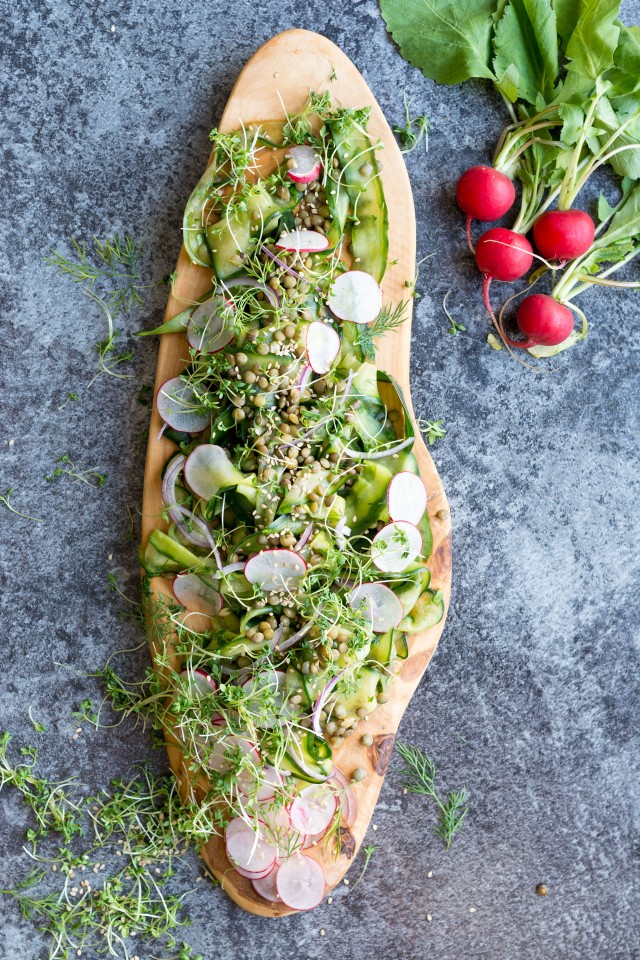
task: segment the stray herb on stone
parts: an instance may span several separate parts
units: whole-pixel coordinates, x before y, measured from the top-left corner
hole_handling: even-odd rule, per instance
[[[467,813],[467,792],[465,787],[448,793],[444,801],[439,797],[435,785],[436,769],[432,760],[418,748],[408,744],[399,743],[397,749],[405,765],[400,774],[404,789],[408,792],[430,797],[434,800],[438,808],[438,820],[434,832],[444,841],[447,851],[454,836],[461,828]]]
[[[107,482],[107,475],[92,467],[81,471],[77,470],[74,464],[68,455],[62,455],[55,460],[56,464],[60,464],[51,473],[45,476],[46,482],[51,482],[56,479],[63,476],[68,476],[75,482],[82,482],[92,487],[97,488],[101,487]]]
[[[87,249],[87,244],[71,239],[72,254],[69,256],[54,249],[49,256],[45,258],[45,263],[55,267],[64,275],[70,276],[73,281],[83,285],[85,292],[99,282],[108,287],[104,300],[114,318],[120,310],[128,310],[134,305],[139,305],[143,303],[140,291],[144,286],[140,283],[139,264],[143,248],[141,243],[128,234],[121,234],[101,240],[94,236],[92,246]]]
[[[451,293],[450,289],[445,295],[442,304],[444,312],[450,324],[448,331],[448,333],[454,336],[459,332],[466,332],[466,326],[456,321],[448,309],[447,304],[447,299]]]
[[[10,497],[16,489],[14,486],[8,489],[4,495],[0,495],[0,503],[4,506],[11,512],[17,516],[37,522],[42,522],[42,520],[23,513],[16,509],[10,502]]]
[[[364,847],[365,861],[362,871],[351,889],[354,890],[363,878],[369,865],[371,859],[373,855],[378,849],[378,845],[369,844]]]
[[[410,114],[411,101],[405,94],[404,98],[405,116],[405,127],[394,126],[393,130],[402,145],[401,153],[406,154],[411,153],[424,139],[425,153],[428,153],[428,136],[430,129],[430,120],[428,116],[424,115],[419,115],[412,118]]]

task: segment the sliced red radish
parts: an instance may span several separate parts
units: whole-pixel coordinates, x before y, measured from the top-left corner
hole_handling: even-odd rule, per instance
[[[313,371],[317,374],[324,374],[328,373],[335,359],[340,352],[341,343],[340,336],[329,324],[319,321],[314,321],[308,326],[306,341],[306,347],[308,359]]]
[[[417,525],[426,511],[428,497],[426,487],[420,477],[408,471],[402,471],[395,475],[389,484],[387,496],[389,515],[392,521],[406,521]]]
[[[201,352],[212,353],[218,352],[228,345],[235,336],[232,318],[233,302],[219,296],[215,296],[197,307],[192,314],[187,325],[187,339],[192,348]]]
[[[173,582],[173,591],[177,601],[189,611],[211,617],[216,617],[223,605],[222,596],[211,586],[192,573],[177,574]]]
[[[184,473],[186,481],[191,489],[197,496],[207,500],[211,499],[224,486],[228,486],[228,479],[235,474],[235,469],[231,464],[226,451],[222,447],[212,444],[204,443],[197,446],[188,457],[184,466]]]
[[[255,745],[249,741],[233,734],[228,734],[218,738],[208,758],[208,764],[210,769],[217,772],[222,773],[226,772],[234,766],[233,762],[227,755],[228,752],[238,748],[252,760],[256,764],[260,764],[260,754]]]
[[[339,319],[353,322],[357,324],[366,324],[375,320],[382,308],[382,291],[376,280],[368,273],[358,270],[351,270],[337,276],[331,287],[327,305]]]
[[[301,833],[314,836],[323,834],[328,828],[334,817],[337,807],[337,800],[335,792],[326,784],[314,784],[303,789],[298,797],[293,800],[289,813],[292,826]]]
[[[307,564],[300,555],[291,550],[283,549],[263,550],[251,558],[245,563],[244,574],[249,583],[258,585],[264,592],[287,591],[294,589],[307,570]]]
[[[276,878],[276,886],[277,892],[283,902],[292,909],[301,910],[308,910],[313,908],[321,902],[325,891],[325,879],[323,870],[318,862],[303,854],[296,854],[283,862],[279,869]]]
[[[276,863],[266,877],[259,879],[253,879],[252,884],[257,894],[270,902],[282,902],[277,890],[277,874],[280,866]]]
[[[244,828],[237,827],[231,833],[228,829],[225,834],[225,843],[227,855],[233,864],[242,871],[247,871],[257,877],[265,877],[275,864],[277,853],[276,847],[265,840],[248,824],[244,824]]]
[[[266,766],[258,774],[254,776],[251,771],[242,771],[238,779],[238,785],[248,796],[255,790],[255,799],[262,804],[273,799],[277,790],[281,789],[283,785],[283,779],[280,773],[274,768],[270,766]]]
[[[239,866],[235,865],[234,868],[237,873],[246,878],[252,881],[266,879],[275,868],[275,862],[260,872],[250,870],[246,870]]]
[[[160,386],[156,398],[156,407],[161,417],[169,427],[182,432],[196,433],[201,431],[211,423],[211,412],[203,411],[191,384],[182,377],[175,377],[168,380]]]
[[[294,182],[306,184],[318,178],[322,168],[322,163],[317,151],[314,147],[307,145],[298,145],[290,148],[285,156],[293,162],[292,166],[287,170],[287,177]]]
[[[260,818],[264,823],[264,835],[269,842],[275,844],[278,849],[279,855],[285,857],[302,848],[305,840],[305,834],[300,832],[292,825],[289,810],[282,804],[267,802],[260,805]]]
[[[384,572],[397,573],[404,571],[421,553],[423,544],[420,532],[414,524],[404,521],[393,521],[382,528],[373,539],[371,549],[371,555],[373,562],[377,568]]]
[[[360,609],[364,617],[369,621],[370,629],[377,633],[385,633],[390,629],[398,626],[404,614],[401,602],[391,590],[383,584],[377,583],[365,583],[353,589],[348,596],[350,606],[354,609]]]
[[[357,801],[355,793],[348,779],[341,769],[334,766],[330,779],[331,783],[337,792],[341,810],[341,825],[351,827],[355,821],[357,813]]]
[[[275,244],[277,248],[297,253],[307,253],[320,252],[329,248],[329,241],[326,236],[315,231],[306,229],[300,229],[283,233]]]
[[[187,668],[180,671],[180,676],[186,683],[191,694],[195,696],[207,696],[216,692],[218,688],[216,681],[205,671],[199,668],[193,669]]]

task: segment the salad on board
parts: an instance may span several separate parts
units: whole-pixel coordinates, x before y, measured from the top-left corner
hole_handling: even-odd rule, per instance
[[[299,911],[315,907],[326,893],[322,864],[310,854],[319,843],[340,849],[340,830],[353,824],[358,810],[355,785],[367,772],[340,768],[333,753],[351,737],[367,737],[367,717],[388,698],[388,688],[408,651],[411,635],[438,623],[445,613],[442,595],[430,582],[431,535],[425,490],[413,451],[414,427],[402,400],[392,409],[382,399],[394,385],[375,364],[375,339],[401,323],[405,304],[384,304],[381,285],[388,259],[387,212],[377,157],[379,146],[367,132],[369,109],[334,108],[328,94],[311,94],[303,111],[279,124],[267,123],[225,134],[214,129],[212,161],[189,199],[184,216],[184,245],[192,262],[211,272],[211,290],[152,333],[184,333],[188,344],[183,371],[160,386],[156,398],[165,436],[176,444],[162,476],[163,512],[140,555],[147,578],[164,578],[162,609],[148,615],[156,668],[163,677],[164,726],[223,839],[231,868],[250,880],[258,896]]]

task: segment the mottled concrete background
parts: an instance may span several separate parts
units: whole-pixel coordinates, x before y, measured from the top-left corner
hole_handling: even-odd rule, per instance
[[[100,697],[100,688],[85,673],[103,664],[109,653],[138,643],[136,628],[118,621],[118,599],[105,592],[107,571],[114,571],[129,594],[136,591],[137,565],[128,514],[139,511],[148,409],[135,401],[139,386],[153,382],[157,343],[136,340],[131,380],[100,379],[84,390],[95,369],[94,341],[104,336],[103,318],[73,285],[41,262],[50,246],[126,228],[145,242],[147,277],[169,273],[178,255],[182,207],[208,156],[208,136],[240,68],[262,42],[291,25],[317,30],[340,44],[360,68],[392,123],[401,120],[403,90],[432,118],[429,154],[417,150],[408,160],[418,214],[420,256],[436,252],[422,270],[414,336],[413,391],[419,416],[444,419],[449,434],[432,449],[453,507],[455,561],[453,605],[439,650],[402,726],[402,735],[430,751],[446,786],[466,784],[472,797],[468,822],[448,854],[432,835],[432,809],[419,798],[402,797],[394,760],[375,816],[377,851],[365,880],[351,896],[342,887],[331,906],[277,924],[243,915],[221,892],[203,885],[187,901],[195,920],[188,939],[211,960],[356,960],[516,960],[629,960],[637,955],[640,928],[632,844],[638,809],[638,461],[637,300],[633,293],[583,297],[593,325],[587,343],[552,363],[550,375],[535,375],[485,345],[487,327],[453,195],[456,178],[470,163],[487,161],[505,116],[489,86],[437,87],[404,62],[389,41],[374,0],[251,3],[247,0],[129,4],[18,0],[2,17],[2,186],[0,493],[14,485],[14,505],[44,520],[38,525],[1,510],[2,727],[41,745],[44,772],[53,777],[75,774],[96,788],[150,754],[149,741],[126,726],[72,738],[70,712],[84,696]],[[30,960],[46,955],[37,933],[2,899],[2,954],[9,960]],[[27,868],[20,850],[24,817],[15,797],[2,796],[3,874],[15,882]],[[103,489],[44,478],[60,454],[109,474]],[[148,290],[145,308],[123,322],[127,332],[161,321],[166,288]],[[450,288],[449,307],[468,332],[452,338],[440,304]],[[123,664],[130,675],[141,674],[147,659],[141,651]],[[37,736],[26,717],[29,704],[50,729]],[[626,4],[626,22],[640,21],[640,2]],[[59,409],[68,390],[81,397]],[[535,896],[538,883],[548,885],[549,897]]]

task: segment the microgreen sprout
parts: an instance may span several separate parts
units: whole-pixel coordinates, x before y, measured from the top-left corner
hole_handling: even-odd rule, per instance
[[[417,425],[421,433],[431,447],[437,440],[445,437],[447,431],[443,424],[443,419],[433,421],[425,420],[418,420]]]
[[[452,291],[450,289],[444,296],[442,304],[443,310],[448,320],[450,325],[448,329],[448,333],[454,336],[459,332],[466,332],[466,326],[458,322],[451,314],[447,306],[447,300]]]
[[[365,861],[362,871],[353,885],[351,889],[353,891],[364,877],[372,857],[378,849],[378,845],[372,844],[364,845]]]
[[[393,131],[399,139],[402,145],[401,153],[406,154],[411,153],[424,140],[425,153],[428,153],[428,137],[430,129],[430,120],[428,116],[424,115],[419,115],[412,118],[410,114],[411,101],[405,93],[404,97],[405,119],[405,126],[394,126]]]
[[[81,482],[95,488],[103,487],[107,480],[107,475],[92,467],[84,470],[78,470],[73,462],[68,455],[62,455],[56,459],[55,463],[58,464],[51,473],[45,476],[46,482],[51,482],[60,477],[67,476],[75,482]]]
[[[0,503],[4,506],[11,512],[17,516],[36,522],[42,522],[42,520],[23,513],[14,507],[10,502],[11,496],[16,489],[16,487],[12,487],[7,490],[5,494],[0,495]]]

